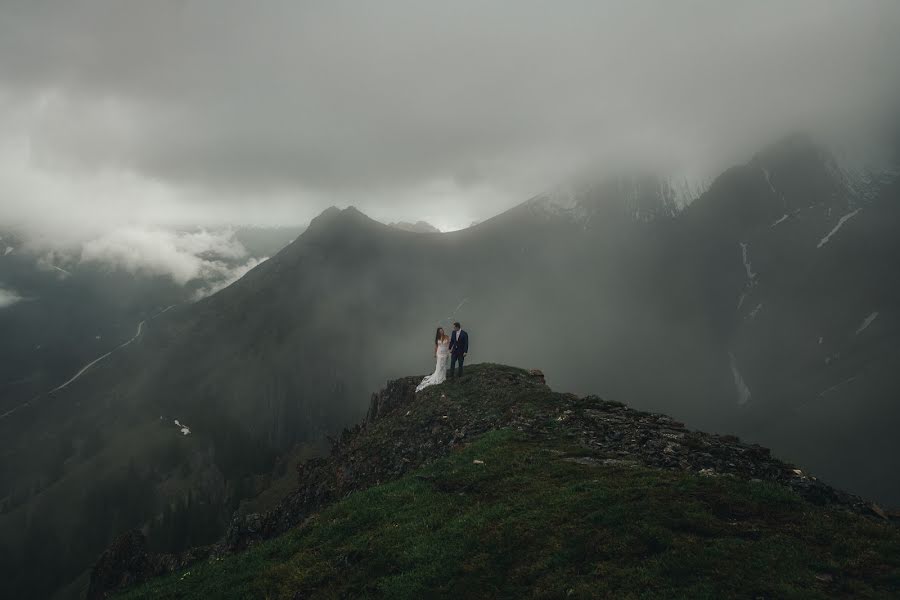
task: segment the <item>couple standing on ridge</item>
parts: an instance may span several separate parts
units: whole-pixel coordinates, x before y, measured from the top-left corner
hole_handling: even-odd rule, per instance
[[[442,383],[446,380],[448,361],[450,364],[450,376],[454,378],[457,361],[459,365],[459,376],[463,375],[463,365],[468,349],[468,333],[461,328],[460,322],[455,322],[452,334],[448,337],[442,327],[438,327],[436,333],[434,355],[436,359],[435,371],[423,379],[416,389],[417,392],[431,385]]]

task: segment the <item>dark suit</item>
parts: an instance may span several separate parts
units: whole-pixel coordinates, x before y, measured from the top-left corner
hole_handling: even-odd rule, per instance
[[[455,376],[456,365],[457,361],[459,365],[459,376],[463,376],[463,367],[466,353],[468,352],[468,335],[466,331],[462,330],[458,332],[454,330],[451,334],[449,347],[451,355],[450,377]]]

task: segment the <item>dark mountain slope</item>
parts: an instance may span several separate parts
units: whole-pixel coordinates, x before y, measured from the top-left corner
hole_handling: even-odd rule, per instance
[[[759,155],[739,173],[745,190],[752,189],[753,167],[767,170],[755,178],[766,186],[756,186],[756,196],[745,200],[759,213],[734,222],[726,219],[726,202],[713,202],[708,195],[690,207],[684,217],[706,225],[707,235],[697,235],[705,244],[695,260],[710,271],[700,277],[711,282],[717,269],[711,257],[737,254],[743,259],[743,285],[727,285],[733,308],[721,327],[736,377],[745,388],[745,410],[730,429],[765,443],[828,474],[829,479],[896,503],[900,495],[896,479],[884,475],[897,469],[897,448],[889,431],[900,419],[895,397],[899,382],[894,374],[900,357],[895,341],[900,333],[896,307],[900,306],[900,283],[895,274],[900,258],[900,191],[895,169],[864,178],[841,172],[823,152],[795,137]],[[729,311],[727,295],[709,309]],[[740,196],[736,190],[727,195],[735,203]],[[717,230],[712,223],[728,224]]]
[[[598,398],[552,393],[539,373],[492,365],[475,365],[466,377],[415,394],[416,377],[394,381],[373,397],[366,422],[337,440],[330,457],[301,465],[298,490],[268,515],[252,515],[234,527],[218,548],[192,551],[193,558],[213,554],[212,560],[149,556],[143,550],[140,534],[130,533],[105,554],[93,572],[91,598],[104,597],[104,590],[175,567],[173,576],[124,592],[124,598],[266,597],[277,598],[354,596],[428,597],[616,596],[669,597],[842,597],[876,597],[888,594],[900,573],[900,533],[859,499],[829,488],[791,465],[773,459],[765,449],[740,443],[736,438],[691,432],[668,417],[640,412]],[[277,534],[284,535],[235,556],[228,553]]]

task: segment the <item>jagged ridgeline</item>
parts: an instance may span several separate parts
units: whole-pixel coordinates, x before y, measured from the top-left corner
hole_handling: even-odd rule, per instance
[[[466,377],[414,393],[418,378],[397,379],[373,397],[366,420],[335,441],[330,456],[300,464],[298,487],[273,510],[236,519],[222,542],[178,555],[148,554],[144,537],[137,531],[122,536],[102,557],[92,573],[89,598],[126,598],[300,598],[379,597],[401,598],[524,597],[717,597],[889,597],[900,578],[900,530],[879,507],[826,485],[796,467],[774,459],[766,448],[742,443],[736,438],[692,431],[667,416],[637,411],[615,402],[552,392],[540,372],[497,365],[473,365]]]

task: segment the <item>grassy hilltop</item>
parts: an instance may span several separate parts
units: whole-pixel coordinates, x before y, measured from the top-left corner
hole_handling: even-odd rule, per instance
[[[394,391],[375,397],[367,423],[339,439],[331,458],[300,473],[322,485],[315,469],[332,476],[330,500],[316,501],[317,510],[297,511],[299,499],[286,499],[283,510],[262,520],[283,522],[288,513],[297,521],[278,536],[251,540],[243,552],[210,552],[212,557],[121,592],[116,598],[481,598],[743,598],[890,597],[900,589],[900,531],[858,499],[830,489],[807,474],[729,436],[715,436],[689,431],[667,417],[634,411],[616,403],[552,392],[537,374],[498,365],[474,365],[462,381],[451,381],[416,395],[407,392],[414,379],[397,381]]]

